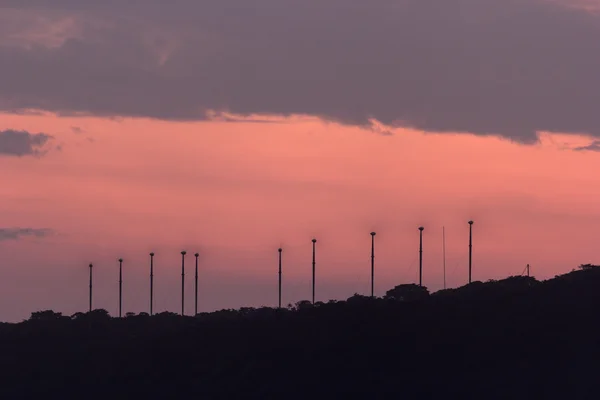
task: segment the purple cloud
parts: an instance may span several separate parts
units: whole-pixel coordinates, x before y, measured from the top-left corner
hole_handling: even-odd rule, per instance
[[[69,115],[84,113],[108,116],[140,116],[164,119],[200,120],[211,110],[245,114],[308,114],[348,124],[369,126],[372,118],[388,125],[402,125],[435,132],[467,132],[483,135],[497,135],[526,144],[537,141],[537,131],[574,132],[600,136],[600,114],[596,109],[600,94],[600,55],[596,38],[600,36],[600,16],[591,12],[544,0],[280,0],[221,0],[127,1],[56,0],[51,3],[40,0],[5,0],[2,12],[12,22],[2,28],[6,43],[0,42],[0,110],[42,109]]]
[[[0,228],[0,241],[14,240],[18,240],[24,237],[32,237],[41,238],[46,237],[54,233],[51,229],[42,228],[44,229],[28,228]]]
[[[573,150],[578,151],[600,151],[600,140],[593,140],[589,145],[578,147],[573,148]]]
[[[0,131],[0,155],[21,157],[24,156],[39,156],[46,153],[41,148],[53,137],[44,133],[38,133],[34,134],[23,130],[21,131],[13,130],[9,129],[9,130]]]

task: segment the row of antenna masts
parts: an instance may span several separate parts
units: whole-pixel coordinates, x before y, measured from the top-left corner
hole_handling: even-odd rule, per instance
[[[312,241],[312,303],[315,304],[316,270],[316,246],[317,240],[313,238]],[[181,251],[181,315],[184,315],[185,309],[184,297],[185,283],[185,261],[186,251]],[[283,248],[278,248],[278,307],[281,308],[282,304],[282,256]],[[374,297],[375,247],[375,232],[371,232],[371,297]],[[153,315],[154,269],[154,260],[155,252],[150,254],[150,315]],[[423,235],[424,227],[419,227],[419,287],[423,284],[422,278],[423,256]],[[468,282],[472,283],[472,231],[473,221],[468,221],[469,227],[469,241]],[[198,263],[199,253],[195,253],[195,315],[198,314]],[[123,258],[118,259],[119,265],[119,317],[122,317],[122,278]],[[89,311],[92,311],[93,269],[93,264],[89,263]],[[446,287],[445,252],[445,228],[443,228],[443,247],[444,269],[444,290]],[[526,267],[527,276],[529,276],[530,268],[528,263]]]

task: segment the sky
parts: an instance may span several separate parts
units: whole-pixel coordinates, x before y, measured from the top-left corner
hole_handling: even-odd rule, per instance
[[[341,299],[370,292],[370,232],[375,230],[375,293],[380,296],[397,284],[418,282],[419,226],[424,226],[423,281],[432,292],[444,288],[443,228],[446,236],[446,287],[458,287],[468,282],[468,219],[473,224],[473,279],[482,281],[521,274],[528,262],[535,277],[545,280],[583,264],[598,262],[600,171],[600,50],[600,1],[531,0],[180,0],[164,1],[0,0],[0,320],[17,322],[38,310],[52,309],[68,315],[87,310],[89,262],[94,264],[94,307],[118,313],[118,258],[123,258],[124,313],[149,310],[149,252],[155,252],[155,311],[180,312],[181,250],[186,250],[186,313],[193,313],[194,252],[199,252],[199,311],[277,304],[277,248],[283,247],[283,303],[294,303],[311,297],[311,238],[317,238],[317,300]]]

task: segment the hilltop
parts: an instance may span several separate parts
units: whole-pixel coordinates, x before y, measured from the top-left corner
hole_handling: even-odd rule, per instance
[[[475,282],[460,288],[430,293],[415,285],[402,285],[390,290],[383,299],[356,295],[345,301],[311,304],[305,300],[288,309],[246,308],[182,317],[169,313],[111,318],[103,309],[68,317],[49,311],[34,313],[30,319],[20,324],[0,324],[1,386],[4,398],[65,397],[103,398],[122,397],[153,399],[179,398],[230,399],[288,399],[353,397],[360,398],[483,398],[487,399],[564,398],[598,398],[600,391],[596,379],[599,373],[600,339],[600,267],[584,265],[577,270],[545,281],[519,276],[497,281]]]

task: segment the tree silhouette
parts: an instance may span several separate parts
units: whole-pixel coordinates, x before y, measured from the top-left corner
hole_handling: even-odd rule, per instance
[[[399,301],[417,301],[425,299],[429,296],[429,292],[426,287],[415,284],[402,284],[394,287],[386,292],[384,298]]]
[[[59,312],[55,312],[51,310],[46,310],[42,311],[32,312],[30,318],[31,321],[55,321],[63,319],[67,319],[69,318],[64,316]]]
[[[308,300],[301,300],[295,304],[295,309],[299,311],[307,310],[310,309],[314,308],[314,306],[312,302]]]
[[[346,302],[349,305],[354,305],[359,306],[373,303],[374,298],[370,296],[361,295],[357,293],[355,293],[355,294],[347,299]]]
[[[127,318],[111,318],[106,309],[66,316],[51,310],[35,311],[27,321],[16,324],[0,323],[0,353],[3,361],[1,369],[3,398],[37,398],[52,393],[68,393],[68,398],[105,399],[119,393],[140,396],[146,400],[170,398],[233,398],[256,399],[274,398],[297,399],[331,397],[394,398],[586,399],[600,397],[596,378],[600,371],[597,360],[600,356],[600,321],[597,317],[600,306],[600,268],[581,268],[545,281],[523,276],[472,283],[459,288],[431,293],[415,284],[403,284],[390,289],[382,299],[356,294],[344,301],[312,302],[305,299],[288,308],[246,307],[185,316],[167,311],[151,316],[146,313],[128,314]]]

